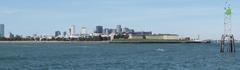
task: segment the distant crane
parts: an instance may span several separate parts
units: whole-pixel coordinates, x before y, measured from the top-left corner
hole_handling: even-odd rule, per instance
[[[224,11],[225,16],[224,21],[224,34],[222,35],[221,42],[220,51],[222,54],[225,50],[224,48],[226,48],[223,46],[228,46],[226,50],[228,50],[227,51],[232,53],[236,51],[235,48],[235,41],[234,36],[231,32],[232,25],[231,24],[232,11],[231,6],[230,0],[226,0],[225,7],[224,6],[225,13]]]

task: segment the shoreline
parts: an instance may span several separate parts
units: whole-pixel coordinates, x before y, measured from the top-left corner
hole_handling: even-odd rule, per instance
[[[155,40],[138,40],[140,41],[132,40],[134,41],[128,40],[118,40],[120,41],[116,40],[118,41],[0,41],[0,43],[76,43],[91,44],[95,44],[100,43],[98,44],[105,43],[210,43],[210,40],[209,42],[207,41],[169,41],[165,40],[167,41]]]
[[[0,41],[0,43],[109,43],[109,41]]]

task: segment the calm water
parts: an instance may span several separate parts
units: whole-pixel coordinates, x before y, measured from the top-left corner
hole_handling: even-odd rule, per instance
[[[218,44],[94,44],[72,43],[44,43],[40,44],[34,43],[36,44],[23,43],[19,44],[1,43],[0,46],[0,70],[240,70],[240,44],[237,44],[237,53],[233,54],[228,53],[226,54],[219,54]]]

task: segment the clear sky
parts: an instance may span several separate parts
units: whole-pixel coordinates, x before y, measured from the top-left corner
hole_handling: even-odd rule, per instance
[[[119,24],[125,27],[133,28],[138,31],[152,31],[155,33],[175,33],[186,36],[190,36],[197,37],[197,35],[200,35],[202,39],[218,39],[223,32],[224,6],[225,0],[0,0],[0,24],[5,24],[6,30],[6,35],[10,32],[17,34],[27,35],[38,34],[46,34],[53,35],[55,30],[66,31],[72,25],[76,25],[78,33],[80,32],[80,27],[87,27],[90,32],[94,30],[95,26],[100,25],[107,27],[114,28]],[[239,40],[240,37],[240,19],[240,0],[232,0],[233,14],[233,32]]]

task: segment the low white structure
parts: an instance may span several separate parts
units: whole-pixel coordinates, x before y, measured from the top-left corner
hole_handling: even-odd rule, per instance
[[[145,36],[147,40],[148,39],[152,39],[165,40],[178,40],[179,39],[179,35],[175,34],[158,34],[156,35],[147,35]]]
[[[179,40],[179,35],[175,34],[163,34],[149,35],[134,35],[130,34],[129,37],[129,39],[146,39],[155,40],[153,39],[160,40]]]
[[[144,36],[142,35],[136,35],[130,34],[128,39],[144,39]]]

